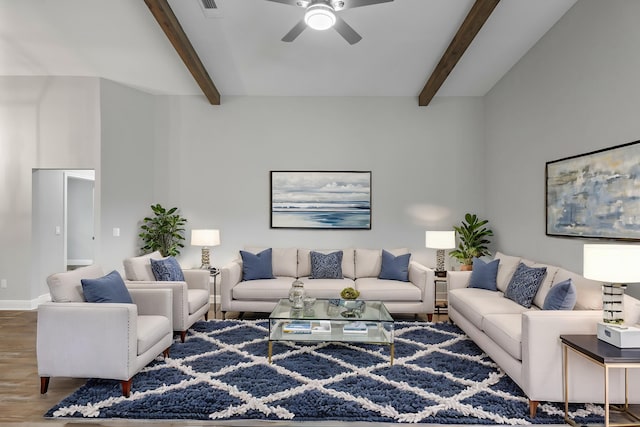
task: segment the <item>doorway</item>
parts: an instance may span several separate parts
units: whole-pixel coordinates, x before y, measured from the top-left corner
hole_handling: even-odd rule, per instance
[[[39,169],[34,169],[32,175],[32,237],[33,259],[32,266],[36,268],[34,280],[46,288],[46,277],[53,273],[74,269],[94,262],[95,246],[95,217],[94,206],[95,170]]]

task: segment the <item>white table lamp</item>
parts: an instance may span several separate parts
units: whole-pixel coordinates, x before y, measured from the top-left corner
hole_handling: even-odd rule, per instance
[[[603,282],[603,319],[605,323],[614,324],[623,324],[623,295],[627,284],[640,282],[640,245],[608,244],[584,244],[583,274],[585,278]]]
[[[455,231],[425,231],[425,245],[427,248],[436,249],[436,272],[445,272],[444,261],[444,255],[445,249],[452,249],[456,247],[455,242]]]
[[[209,247],[220,245],[220,234],[219,230],[199,229],[195,229],[191,231],[191,246],[202,246],[202,262],[201,269],[211,269]]]

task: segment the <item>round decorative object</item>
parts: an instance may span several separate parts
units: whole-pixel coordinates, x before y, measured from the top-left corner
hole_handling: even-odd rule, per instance
[[[347,287],[342,290],[340,294],[341,297],[346,300],[352,300],[357,299],[360,294],[361,293],[357,290],[351,287]]]
[[[304,305],[305,291],[303,282],[299,280],[295,280],[292,284],[289,293],[289,299],[293,308],[298,309],[302,309]]]

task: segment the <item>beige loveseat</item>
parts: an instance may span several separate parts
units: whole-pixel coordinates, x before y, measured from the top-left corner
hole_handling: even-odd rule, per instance
[[[497,291],[468,287],[472,272],[448,272],[449,319],[458,326],[516,382],[530,401],[530,415],[534,417],[539,401],[564,402],[562,358],[560,335],[579,334],[595,334],[597,322],[602,320],[602,310],[601,283],[590,280],[564,269],[498,253],[495,258],[500,258],[497,279]],[[569,394],[571,402],[590,403],[604,403],[603,369],[573,352],[569,352]],[[532,267],[547,267],[546,275],[534,299],[531,308],[526,308],[503,296],[519,262]],[[541,310],[551,287],[570,278],[577,290],[577,300],[573,310]],[[611,370],[611,402],[624,403],[624,370]],[[625,295],[625,319],[633,323],[638,321],[640,314],[639,301]],[[635,403],[640,403],[640,370],[630,370],[630,385],[629,395]]]
[[[311,271],[311,249],[297,248],[272,248],[272,268],[275,278],[243,281],[243,272],[242,259],[238,258],[221,269],[221,310],[224,318],[227,311],[242,312],[272,312],[280,298],[287,298],[292,282],[298,278],[303,281],[306,294],[311,297],[331,299],[340,297],[341,290],[347,287],[353,287],[360,292],[359,300],[382,300],[390,313],[427,314],[430,320],[434,310],[434,271],[414,261],[409,261],[408,282],[379,279],[382,263],[382,250],[353,248],[343,249],[342,268],[343,279],[310,279]],[[394,255],[408,254],[408,249],[397,249],[388,251]],[[266,248],[249,247],[244,250],[255,254],[260,252]],[[336,250],[318,250],[318,252],[329,253]]]

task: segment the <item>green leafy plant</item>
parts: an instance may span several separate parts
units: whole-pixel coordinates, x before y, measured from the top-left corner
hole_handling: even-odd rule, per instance
[[[357,290],[351,287],[347,287],[342,290],[340,294],[343,299],[348,300],[352,300],[357,299],[360,294],[361,293]]]
[[[462,265],[472,265],[472,261],[474,257],[479,257],[491,254],[487,246],[491,242],[486,238],[493,235],[493,231],[485,226],[489,221],[487,220],[481,220],[474,214],[467,213],[461,225],[452,227],[457,232],[460,242],[456,249],[449,253],[450,256],[457,259]]]
[[[150,206],[155,216],[151,217],[145,217],[141,226],[140,238],[144,244],[141,248],[142,253],[149,253],[158,250],[164,256],[175,256],[179,255],[181,248],[185,248],[182,242],[185,240],[184,233],[185,231],[184,226],[187,220],[175,212],[178,211],[176,207],[167,210],[159,204]]]

